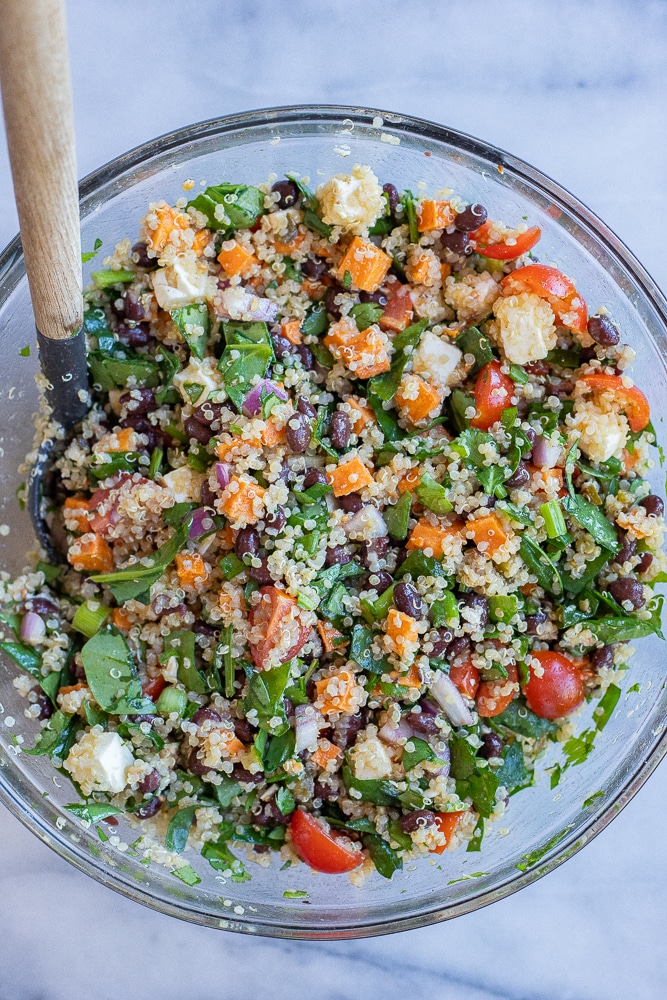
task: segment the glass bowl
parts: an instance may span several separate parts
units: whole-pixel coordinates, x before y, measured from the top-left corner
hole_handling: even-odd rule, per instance
[[[411,865],[388,881],[375,874],[359,889],[344,876],[315,875],[304,865],[282,871],[276,858],[268,868],[252,865],[250,883],[227,882],[198,856],[183,855],[203,880],[191,889],[159,865],[144,866],[141,855],[101,842],[94,828],[86,830],[63,806],[77,799],[68,781],[53,772],[49,760],[21,755],[16,740],[21,735],[31,747],[38,726],[23,717],[24,704],[12,686],[15,666],[0,662],[0,666],[0,797],[12,812],[41,839],[80,870],[133,899],[161,911],[208,926],[277,937],[323,939],[360,937],[414,928],[469,912],[519,889],[556,867],[601,831],[639,789],[667,750],[663,721],[667,708],[667,686],[662,685],[659,639],[642,639],[629,672],[618,679],[624,694],[589,760],[568,770],[554,791],[547,777],[512,799],[506,822],[491,827],[480,853],[450,852]],[[612,232],[577,200],[534,168],[476,139],[429,122],[376,110],[332,106],[279,108],[213,120],[175,131],[125,154],[85,179],[81,186],[82,244],[88,250],[99,237],[107,253],[124,236],[135,236],[137,223],[151,200],[179,198],[184,180],[258,182],[291,170],[310,176],[314,186],[330,174],[348,171],[354,163],[369,163],[381,180],[416,190],[450,187],[468,201],[486,204],[490,216],[515,225],[524,218],[543,227],[539,259],[554,262],[573,278],[592,309],[606,304],[637,354],[634,375],[652,403],[658,431],[667,390],[666,301],[651,278]],[[0,567],[13,573],[23,568],[33,536],[27,513],[19,508],[15,493],[26,475],[18,470],[32,443],[32,413],[37,409],[36,352],[24,357],[20,350],[34,341],[34,324],[18,238],[0,257],[0,350],[5,374],[0,392],[0,523],[10,527],[9,535],[0,533]],[[129,844],[137,834],[122,825],[108,829]],[[543,773],[559,756],[554,746],[537,768]],[[590,707],[577,726],[590,725]],[[655,488],[660,491],[662,475],[655,467]]]

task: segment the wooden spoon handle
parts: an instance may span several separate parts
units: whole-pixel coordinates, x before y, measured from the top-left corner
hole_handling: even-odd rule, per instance
[[[55,340],[71,337],[81,328],[83,308],[77,172],[64,0],[0,0],[0,77],[9,151],[27,273],[37,328],[44,337]]]

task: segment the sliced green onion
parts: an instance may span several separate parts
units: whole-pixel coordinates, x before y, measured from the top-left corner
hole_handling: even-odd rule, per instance
[[[151,457],[148,472],[148,479],[155,480],[160,471],[164,455],[163,449],[159,448],[154,448]]]
[[[297,594],[297,602],[298,606],[306,610],[314,610],[319,602],[300,591]]]
[[[545,525],[548,537],[552,539],[557,538],[566,533],[566,525],[561,506],[559,501],[554,499],[545,503],[540,506],[540,512],[545,521]]]
[[[136,276],[133,271],[125,270],[102,270],[91,273],[91,278],[98,289],[103,289],[117,285],[132,282]]]
[[[227,648],[224,654],[224,687],[225,697],[232,698],[235,693],[234,680],[235,682],[235,668],[232,649],[233,633],[233,629],[230,625],[225,631],[225,634],[222,640]]]
[[[509,369],[509,377],[516,383],[522,385],[528,383],[529,377],[525,370],[520,366],[515,364],[512,364]]]
[[[110,615],[110,608],[96,601],[86,601],[78,607],[76,612],[72,621],[72,627],[86,636],[90,638],[96,634],[104,624]]]
[[[157,700],[157,710],[162,715],[168,716],[174,713],[181,717],[183,716],[188,704],[187,694],[184,690],[171,686],[169,686],[162,691]]]
[[[187,444],[189,440],[188,436],[181,426],[176,421],[171,421],[164,428],[167,433],[173,438],[183,444]]]
[[[516,595],[503,595],[499,596],[494,596],[489,598],[489,610],[492,621],[506,623],[517,614],[519,607],[519,601]]]

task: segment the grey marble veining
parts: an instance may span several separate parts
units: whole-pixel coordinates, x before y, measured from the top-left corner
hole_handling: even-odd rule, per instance
[[[577,194],[624,239],[663,287],[667,287],[662,225],[667,208],[667,4],[660,2],[514,0],[511,4],[478,0],[364,0],[201,2],[69,0],[69,12],[81,175],[149,137],[193,121],[250,108],[293,103],[360,103],[430,118],[489,140],[535,164]],[[194,927],[139,907],[84,877],[41,845],[5,811],[0,809],[0,1000],[127,1000],[180,1000],[191,997],[341,1000],[364,997],[458,1000],[662,1000],[667,994],[664,930],[665,869],[662,844],[667,817],[667,771],[663,766],[611,827],[562,868],[513,897],[447,924],[382,939],[330,944],[297,944],[232,936]],[[11,237],[16,227],[5,148],[0,148],[0,244]]]

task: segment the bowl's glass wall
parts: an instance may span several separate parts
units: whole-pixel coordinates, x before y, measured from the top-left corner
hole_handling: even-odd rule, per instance
[[[304,866],[284,871],[252,865],[251,883],[226,883],[198,857],[186,857],[204,880],[195,890],[186,887],[164,869],[101,844],[94,830],[87,831],[61,807],[76,799],[73,790],[42,759],[17,755],[12,736],[23,735],[30,747],[36,726],[23,718],[23,706],[11,685],[14,667],[0,662],[0,793],[17,815],[45,840],[86,872],[151,906],[210,925],[284,936],[341,937],[405,928],[464,912],[513,890],[561,860],[601,829],[639,786],[661,756],[662,721],[667,704],[659,642],[653,638],[641,642],[619,706],[587,764],[570,769],[554,792],[546,779],[513,799],[506,822],[490,829],[481,854],[452,853],[414,865],[389,881],[374,875],[360,891],[344,877],[317,876]],[[135,237],[137,221],[151,200],[179,198],[183,181],[261,180],[293,170],[310,176],[313,187],[332,173],[348,171],[354,162],[369,163],[382,181],[429,191],[451,186],[466,200],[485,203],[491,216],[516,224],[524,217],[543,228],[539,259],[552,260],[572,276],[591,307],[606,304],[637,352],[636,377],[649,396],[655,415],[663,412],[666,389],[664,303],[650,280],[615,238],[567,194],[531,168],[473,140],[424,123],[385,114],[384,125],[372,124],[376,113],[343,109],[299,109],[262,113],[195,126],[129,154],[85,181],[82,190],[82,243],[88,250],[99,236],[107,253],[124,236]],[[0,300],[0,524],[10,525],[9,535],[0,535],[0,567],[20,571],[33,538],[28,517],[20,511],[14,492],[25,477],[17,469],[31,445],[37,359],[18,354],[34,337],[28,291],[17,246],[5,253]],[[551,844],[541,861],[523,873],[525,857]],[[307,890],[307,899],[284,899],[285,890]],[[599,790],[605,793],[584,810],[581,803]],[[662,489],[663,473],[655,468],[656,489]],[[8,715],[17,719],[13,729],[1,724]],[[554,753],[539,764],[542,771],[557,757]],[[638,680],[641,693],[624,693]],[[123,840],[131,841],[134,835],[119,828]]]

